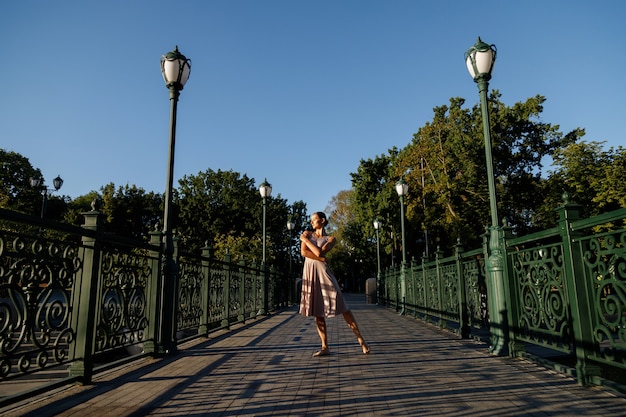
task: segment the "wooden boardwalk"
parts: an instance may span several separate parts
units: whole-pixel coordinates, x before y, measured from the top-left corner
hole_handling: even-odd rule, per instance
[[[383,307],[365,304],[365,296],[348,295],[348,300],[372,352],[363,356],[357,341],[340,316],[328,321],[331,356],[315,358],[310,357],[320,346],[313,319],[299,316],[295,307],[222,334],[182,345],[178,355],[161,359],[146,359],[97,376],[93,385],[69,387],[0,411],[2,416],[195,416],[545,416],[626,416],[626,396],[600,388],[581,387],[573,379],[522,359],[495,357],[487,354],[487,346],[471,340],[461,340],[457,336],[415,319],[401,316]]]

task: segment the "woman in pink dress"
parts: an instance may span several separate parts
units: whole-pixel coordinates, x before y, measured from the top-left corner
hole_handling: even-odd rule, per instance
[[[336,278],[326,262],[326,255],[334,246],[336,242],[335,238],[326,234],[325,229],[327,222],[326,215],[322,212],[317,212],[312,215],[311,220],[313,231],[306,231],[300,236],[301,244],[301,254],[305,259],[304,263],[300,309],[300,314],[315,317],[317,330],[321,340],[321,350],[313,354],[314,357],[321,356],[326,356],[330,354],[327,341],[326,322],[325,318],[333,317],[341,314],[355,334],[364,354],[368,354],[370,350],[362,337],[355,319],[349,307],[345,302]]]

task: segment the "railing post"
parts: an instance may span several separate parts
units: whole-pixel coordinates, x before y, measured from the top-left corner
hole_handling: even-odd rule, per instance
[[[147,305],[148,311],[147,316],[149,320],[144,343],[144,353],[155,355],[163,354],[164,350],[160,343],[162,320],[162,290],[163,286],[161,270],[162,232],[157,230],[150,231],[150,244],[154,249],[149,252],[150,259],[151,271],[150,281],[147,284]]]
[[[417,274],[416,269],[420,269],[415,258],[412,258],[410,264],[410,277],[409,277],[411,285],[410,286],[411,289],[410,294],[411,294],[410,299],[410,304],[413,308],[413,316],[416,317],[418,316],[418,312],[417,303],[418,305],[417,296]]]
[[[483,247],[485,259],[488,310],[489,318],[489,327],[491,343],[489,348],[489,352],[494,355],[503,356],[508,354],[508,340],[509,336],[507,319],[508,317],[504,285],[504,255],[502,251],[504,243],[503,230],[500,226],[489,228],[483,236]]]
[[[462,260],[464,248],[459,239],[458,239],[455,247],[457,278],[457,288],[459,312],[459,330],[462,338],[469,338],[470,336],[469,314],[467,296],[467,290]]]
[[[600,367],[588,361],[588,357],[592,355],[594,350],[594,340],[592,325],[593,306],[589,305],[593,295],[588,285],[585,281],[585,275],[581,261],[584,255],[579,244],[572,241],[582,233],[571,230],[570,223],[581,218],[580,213],[582,206],[570,202],[570,197],[567,193],[563,196],[564,204],[555,210],[559,213],[558,227],[562,238],[565,273],[565,280],[570,305],[572,333],[577,362],[575,367],[578,383],[584,385],[589,384],[594,377],[600,375]]]
[[[508,324],[507,328],[508,336],[508,354],[512,357],[516,357],[525,350],[525,343],[518,340],[517,336],[519,329],[517,328],[519,321],[518,313],[521,300],[517,290],[517,284],[514,280],[513,266],[511,257],[508,252],[508,241],[513,238],[512,227],[509,226],[507,221],[505,220],[502,227],[504,241],[502,245],[504,252],[503,254],[504,260],[503,266],[504,270],[504,280],[503,280],[505,299],[505,305],[508,306],[506,319]]]
[[[438,321],[440,329],[445,329],[447,326],[447,321],[444,316],[443,288],[443,275],[441,269],[441,260],[443,256],[443,251],[438,246],[435,254],[436,270],[437,284],[437,288],[438,306],[439,310],[438,314],[439,316]]]
[[[240,281],[239,288],[239,297],[240,313],[238,317],[238,321],[244,323],[246,319],[245,304],[245,289],[246,271],[245,267],[246,263],[244,256],[242,255],[239,262],[240,269],[239,271]]]
[[[207,241],[202,249],[202,255],[201,266],[203,280],[201,288],[202,306],[202,312],[200,325],[197,333],[202,336],[208,337],[209,333],[209,328],[208,326],[209,318],[211,272],[211,248]]]
[[[252,272],[251,276],[252,284],[251,292],[252,300],[252,310],[250,313],[250,318],[254,318],[257,316],[258,308],[257,301],[258,293],[257,295],[258,275],[258,264],[256,263],[256,259],[253,259],[250,268]]]
[[[223,319],[221,325],[225,328],[230,328],[230,295],[231,273],[231,254],[227,252],[224,256],[224,273],[223,296]]]
[[[429,322],[428,302],[427,279],[427,271],[426,264],[429,259],[425,255],[422,258],[422,274],[421,280],[422,278],[423,302],[423,319]]]
[[[94,203],[92,211],[82,213],[84,217],[83,228],[95,232],[95,237],[83,235],[80,251],[80,257],[83,261],[82,273],[77,277],[77,281],[75,285],[76,291],[73,297],[72,328],[76,330],[75,341],[71,344],[73,351],[69,357],[75,358],[69,369],[69,377],[79,377],[83,384],[90,384],[92,380],[94,364],[93,357],[95,349],[95,332],[97,317],[99,286],[101,247],[101,239],[103,232],[102,221],[103,217],[101,212],[97,210]]]

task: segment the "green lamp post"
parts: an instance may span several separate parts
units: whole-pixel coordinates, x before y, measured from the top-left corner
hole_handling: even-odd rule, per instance
[[[480,98],[484,137],[487,174],[491,217],[491,225],[489,229],[489,251],[486,262],[486,267],[488,275],[488,294],[491,340],[490,352],[497,355],[503,355],[507,353],[508,334],[507,327],[507,310],[504,287],[503,230],[499,222],[493,166],[492,148],[488,107],[488,85],[496,58],[496,47],[485,43],[479,37],[476,43],[465,54],[465,59],[468,71],[478,86]]]
[[[168,164],[165,197],[163,238],[163,256],[164,260],[162,268],[163,290],[163,313],[162,317],[163,321],[160,333],[160,347],[161,353],[175,353],[177,349],[176,334],[177,308],[178,266],[174,258],[174,252],[172,222],[172,201],[174,162],[177,104],[180,93],[189,78],[191,66],[191,61],[179,52],[177,45],[174,51],[169,52],[161,57],[161,70],[170,98],[170,120]]]
[[[380,250],[380,242],[379,231],[382,225],[377,217],[373,222],[373,226],[376,232],[377,250],[377,265],[376,288],[377,293],[376,296],[377,303],[379,303],[380,297],[380,287],[381,273]]]
[[[262,306],[263,310],[259,314],[267,314],[269,311],[268,299],[269,283],[269,279],[266,255],[266,215],[267,198],[271,197],[272,188],[265,178],[264,183],[260,183],[259,190],[263,203],[262,225],[263,231],[262,245],[263,243],[262,263],[264,275],[262,298]]]
[[[288,276],[289,282],[288,288],[289,294],[289,301],[292,302],[295,300],[295,295],[293,275],[292,268],[292,262],[293,264],[292,256],[293,248],[292,246],[293,242],[293,238],[292,233],[295,228],[295,224],[290,218],[287,222],[286,226],[289,231],[289,278]]]
[[[402,306],[400,314],[405,314],[406,290],[405,274],[406,264],[406,256],[405,233],[405,225],[404,202],[404,197],[408,192],[408,186],[402,178],[395,184],[396,191],[400,198],[401,218],[401,231],[402,253],[402,262],[400,274],[400,297],[402,301]]]

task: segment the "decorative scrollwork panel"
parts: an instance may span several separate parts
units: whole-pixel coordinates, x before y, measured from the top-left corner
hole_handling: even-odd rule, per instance
[[[132,345],[143,341],[148,321],[146,314],[146,285],[152,271],[148,257],[136,254],[124,253],[114,249],[103,250],[100,273],[101,277],[101,291],[99,321],[96,327],[96,352],[104,351]]]
[[[82,267],[82,262],[78,256],[78,244],[70,241],[61,241],[38,236],[23,235],[3,230],[0,235],[0,377],[4,378],[50,366],[65,363],[72,359],[68,357],[69,347],[75,337],[75,330],[71,328],[71,295],[74,289],[75,277]]]
[[[572,349],[572,334],[567,293],[563,280],[564,274],[562,245],[549,245],[519,250],[511,253],[514,279],[517,291],[520,297],[519,304],[519,309],[516,313],[519,320],[517,324],[523,340],[568,352]]]

